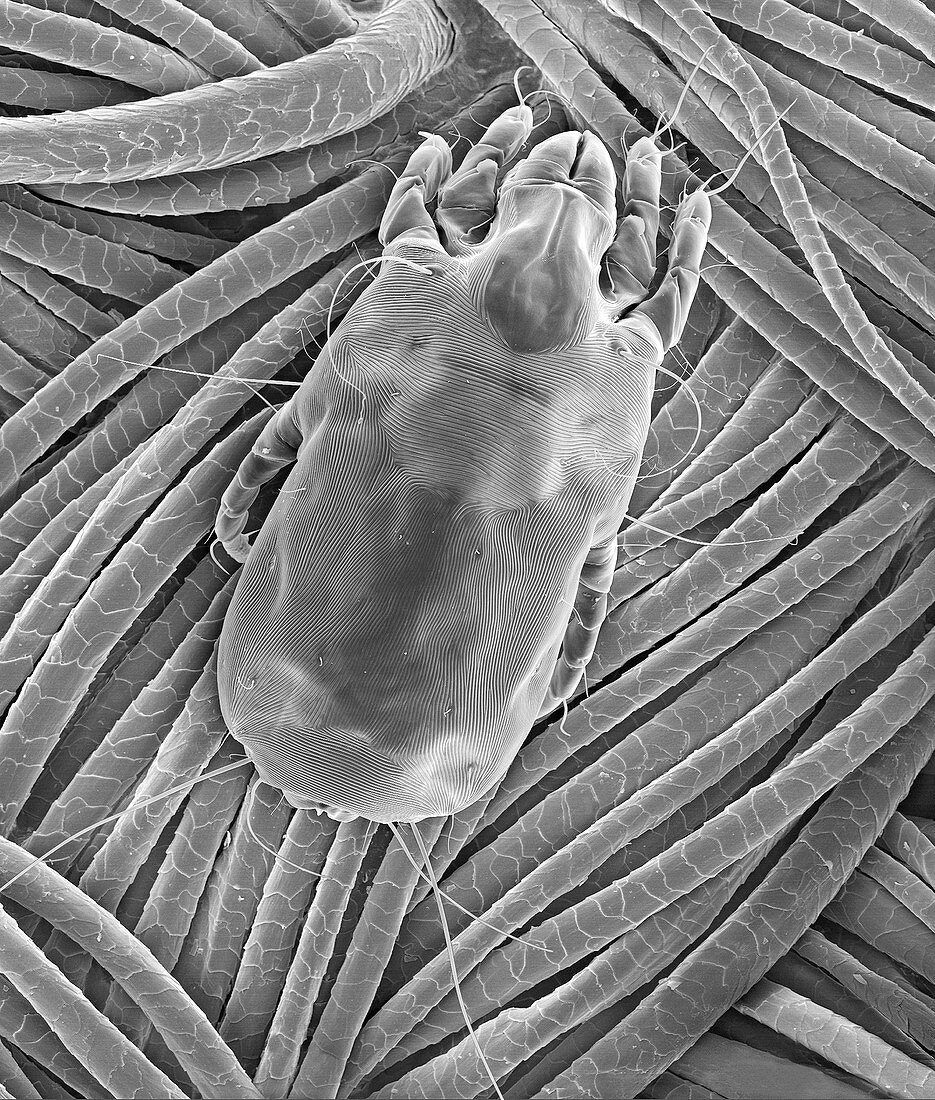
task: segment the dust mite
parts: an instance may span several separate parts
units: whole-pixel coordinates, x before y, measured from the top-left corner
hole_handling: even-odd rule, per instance
[[[626,162],[623,215],[616,217],[615,175],[609,154],[594,134],[568,132],[546,139],[504,174],[501,170],[531,134],[532,114],[524,104],[502,113],[452,175],[448,145],[428,135],[392,190],[379,233],[384,252],[378,276],[329,340],[302,386],[267,425],[224,495],[215,530],[226,550],[245,563],[219,640],[218,673],[222,716],[260,773],[296,807],[323,811],[335,818],[409,823],[458,812],[500,780],[537,719],[573,693],[595,644],[614,570],[617,531],[630,497],[647,431],[655,371],[682,331],[695,291],[710,218],[710,200],[699,190],[681,200],[675,219],[667,269],[655,294],[647,294],[655,269],[662,154],[650,138],[634,142]],[[242,533],[259,488],[290,462],[294,467],[252,546]]]

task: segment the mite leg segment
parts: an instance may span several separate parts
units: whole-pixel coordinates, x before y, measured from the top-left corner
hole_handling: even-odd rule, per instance
[[[580,575],[578,592],[549,688],[539,713],[539,717],[546,715],[569,698],[574,693],[593,654],[600,629],[606,615],[608,599],[617,560],[617,534],[592,548],[585,561]]]
[[[520,105],[507,110],[488,128],[478,143],[469,150],[461,164],[440,190],[435,219],[442,229],[450,254],[457,255],[466,252],[469,247],[482,241],[493,218],[497,203],[497,178],[505,162],[513,157],[532,132],[533,116],[530,107]]]
[[[295,461],[303,437],[294,417],[294,404],[290,399],[268,423],[255,442],[250,454],[246,457],[223,495],[215,524],[215,533],[227,553],[237,561],[245,561],[252,545],[243,533],[248,519],[248,513],[262,486],[272,479],[279,470]]]

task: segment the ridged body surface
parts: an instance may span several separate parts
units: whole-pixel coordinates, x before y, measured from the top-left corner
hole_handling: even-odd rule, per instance
[[[302,440],[295,465],[254,543],[225,623],[218,654],[222,704],[229,726],[275,785],[309,800],[379,820],[407,820],[450,812],[479,796],[501,776],[539,713],[568,623],[583,563],[594,544],[613,536],[630,491],[646,428],[651,372],[638,339],[595,316],[579,318],[584,335],[567,348],[539,353],[512,350],[491,323],[484,301],[484,255],[472,265],[410,244],[397,252],[423,269],[385,261],[381,274],[345,319],[292,404],[294,427]],[[540,315],[543,304],[531,300],[528,314]]]

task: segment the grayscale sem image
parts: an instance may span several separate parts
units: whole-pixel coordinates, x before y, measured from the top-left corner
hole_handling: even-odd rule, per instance
[[[0,1100],[754,1100],[935,1099],[935,0],[0,0]]]

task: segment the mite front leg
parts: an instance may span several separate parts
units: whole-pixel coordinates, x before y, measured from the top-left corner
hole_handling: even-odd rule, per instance
[[[248,556],[252,544],[243,533],[247,523],[249,510],[263,485],[272,479],[279,470],[295,461],[302,439],[302,433],[294,417],[295,407],[290,399],[266,425],[223,495],[215,524],[215,534],[227,553],[236,560],[243,562]]]
[[[444,233],[449,252],[457,256],[484,239],[495,212],[497,197],[497,177],[505,162],[510,159],[530,136],[533,124],[532,110],[524,105],[508,108],[487,130],[482,137],[468,152],[458,168],[440,189],[435,218]]]
[[[618,328],[627,328],[641,335],[646,335],[646,322],[650,322],[662,341],[662,353],[666,352],[677,343],[681,336],[697,289],[702,255],[706,244],[712,216],[710,200],[706,192],[699,189],[683,198],[676,213],[669,252],[668,267],[659,289],[649,299],[637,306],[618,323]]]
[[[650,138],[641,138],[633,144],[628,155],[623,182],[624,200],[623,214],[617,226],[616,238],[605,254],[603,265],[604,289],[614,303],[615,313],[619,314],[645,298],[654,275],[656,264],[656,243],[659,221],[662,154]]]
[[[386,248],[396,243],[408,242],[433,245],[438,248],[442,247],[437,228],[427,207],[451,172],[451,155],[448,145],[438,135],[428,135],[423,143],[413,152],[402,174],[391,191],[378,234],[380,243]]]

